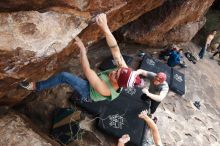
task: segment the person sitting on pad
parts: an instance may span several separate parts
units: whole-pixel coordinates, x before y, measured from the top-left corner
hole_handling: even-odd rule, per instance
[[[106,38],[109,47],[113,56],[115,62],[118,68],[105,71],[98,74],[91,68],[87,56],[87,51],[83,43],[80,38],[76,37],[75,40],[75,44],[79,47],[80,51],[80,60],[83,72],[87,80],[85,80],[77,76],[67,72],[62,72],[55,75],[46,80],[37,82],[20,82],[20,86],[28,90],[32,90],[41,91],[55,86],[64,83],[70,86],[80,94],[80,100],[86,102],[106,100],[113,100],[118,97],[121,92],[121,87],[125,88],[130,87],[141,84],[141,80],[136,71],[132,71],[132,69],[128,67],[124,60],[122,56],[118,45],[116,41],[107,24],[106,14],[100,14],[96,16],[96,22],[99,27],[103,32]]]
[[[185,62],[183,61],[183,57],[182,53],[183,55],[183,50],[178,48],[174,48],[169,54],[169,57],[167,62],[168,66],[173,67],[178,65],[183,68],[187,67],[186,66]]]

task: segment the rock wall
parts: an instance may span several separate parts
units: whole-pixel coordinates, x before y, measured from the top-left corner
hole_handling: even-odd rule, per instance
[[[11,0],[5,0],[0,2],[0,38],[1,42],[0,47],[0,105],[6,105],[11,106],[21,101],[26,95],[30,93],[21,89],[17,88],[18,83],[23,80],[34,81],[45,79],[62,69],[62,66],[68,62],[72,56],[78,55],[78,50],[74,43],[74,37],[78,34],[88,48],[103,37],[98,27],[94,22],[94,17],[97,13],[106,12],[108,19],[108,23],[112,32],[134,20],[134,22],[121,29],[121,31],[124,37],[139,43],[154,45],[165,45],[171,42],[189,41],[202,26],[206,22],[202,18],[207,10],[213,2],[213,0],[179,0],[175,1],[171,0],[167,1],[163,0],[115,0],[111,1],[103,0],[83,0],[79,1],[59,0],[50,1],[42,0],[17,0],[16,2]],[[188,32],[186,36],[186,31]]]
[[[23,118],[20,117],[20,116],[13,112],[11,112],[6,115],[0,118],[0,132],[1,136],[0,140],[0,144],[6,146],[15,146],[13,145],[20,146],[52,146],[52,144],[47,140],[43,138],[29,127],[31,126],[29,125],[25,122]],[[54,141],[53,145],[59,146],[59,144],[55,142]]]
[[[0,51],[0,105],[14,105],[23,99],[29,92],[17,88],[18,82],[25,80],[32,81],[41,80],[47,78],[62,68],[62,65],[70,59],[73,54],[78,55],[78,49],[74,44],[73,38],[78,34],[87,46],[91,45],[102,37],[97,25],[93,23],[94,16],[98,13],[104,12],[107,14],[111,30],[114,31],[123,25],[136,19],[143,14],[163,4],[164,0],[114,0],[110,2],[106,0],[95,0],[73,1],[60,0],[50,1],[43,0],[39,1],[33,0],[29,1],[19,0],[15,2],[10,0],[0,2],[0,8],[2,12],[0,15],[0,36],[1,40]],[[37,11],[23,11],[25,10],[39,10]]]
[[[174,1],[170,0],[165,2],[162,6],[151,11],[147,13],[142,16],[137,20],[127,25],[120,30],[120,34],[127,40],[132,41],[143,44],[146,44],[150,46],[162,46],[170,44],[177,43],[187,42],[191,40],[202,26],[203,26],[205,22],[204,18],[203,18],[208,9],[212,4],[214,0],[178,0]]]

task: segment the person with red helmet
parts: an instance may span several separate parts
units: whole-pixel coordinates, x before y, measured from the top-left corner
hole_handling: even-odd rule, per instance
[[[149,80],[149,87],[146,86],[146,84],[144,88],[143,86],[142,92],[145,94],[142,96],[144,101],[146,101],[151,104],[150,105],[149,114],[153,114],[156,110],[159,105],[163,99],[167,96],[169,89],[168,83],[166,82],[166,78],[167,78],[165,73],[161,72],[157,73],[150,72],[142,69],[140,69],[136,71],[138,75],[141,75]]]
[[[24,82],[20,83],[20,86],[26,89],[31,90],[41,91],[55,86],[63,83],[68,85],[78,92],[80,96],[80,100],[86,102],[106,100],[113,100],[118,97],[121,92],[121,88],[133,87],[137,85],[141,84],[141,80],[137,72],[128,67],[123,58],[116,40],[110,30],[107,24],[107,19],[106,14],[103,13],[96,16],[96,23],[103,32],[106,38],[107,43],[111,51],[111,53],[118,68],[108,70],[97,74],[94,70],[90,68],[90,64],[88,60],[87,54],[87,50],[80,38],[78,37],[75,38],[75,44],[79,47],[80,53],[80,60],[83,72],[87,80],[85,80],[67,72],[62,72],[55,75],[46,80],[38,82]]]

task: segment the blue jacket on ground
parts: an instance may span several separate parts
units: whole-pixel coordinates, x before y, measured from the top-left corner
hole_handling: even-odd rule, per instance
[[[179,64],[180,64],[181,56],[182,55],[178,54],[180,53],[174,50],[172,51],[171,51],[169,56],[168,63],[167,61],[168,66],[173,67]]]

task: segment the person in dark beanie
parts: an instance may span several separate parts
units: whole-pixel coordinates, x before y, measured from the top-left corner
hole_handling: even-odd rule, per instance
[[[78,92],[80,96],[80,100],[86,102],[106,100],[113,100],[118,97],[121,92],[122,87],[126,88],[128,87],[132,87],[141,83],[141,80],[136,71],[132,71],[132,69],[128,67],[123,58],[120,52],[119,46],[116,41],[107,24],[106,14],[100,14],[96,16],[96,22],[99,27],[103,32],[106,38],[107,42],[117,66],[117,68],[104,71],[98,74],[91,68],[87,56],[87,51],[83,43],[80,38],[76,37],[75,40],[75,44],[79,47],[80,51],[80,60],[83,72],[87,80],[85,80],[70,73],[66,72],[62,72],[55,75],[46,80],[38,82],[20,82],[20,86],[28,90],[42,91],[42,90],[50,88],[63,83],[68,85]]]

